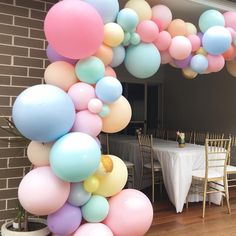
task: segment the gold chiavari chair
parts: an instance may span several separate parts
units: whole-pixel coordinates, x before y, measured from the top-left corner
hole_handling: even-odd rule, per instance
[[[203,193],[203,211],[202,216],[204,219],[205,215],[206,196],[213,193],[221,192],[226,199],[227,203],[228,213],[230,213],[229,194],[228,190],[227,169],[227,163],[230,152],[231,144],[231,138],[227,139],[205,139],[205,170],[196,170],[192,171],[192,184],[196,181],[200,181],[201,185],[196,185],[191,188],[191,193]],[[187,197],[186,202],[188,208],[188,199]]]
[[[231,143],[231,149],[227,165],[228,182],[228,186],[229,188],[236,187],[236,176],[235,178],[236,172],[236,165],[235,167],[232,163],[232,161],[233,157],[232,159],[233,154],[232,153],[236,151],[235,148],[236,150],[236,136],[231,136],[230,134],[231,140],[232,138]]]
[[[162,183],[161,166],[159,162],[153,158],[153,136],[151,135],[138,134],[138,139],[140,155],[141,165],[141,170],[140,187],[141,189],[143,180],[151,175],[152,185],[152,202],[154,202],[155,198],[155,184],[159,184],[161,188]]]
[[[187,131],[183,132],[185,133],[185,142],[188,143],[192,143],[193,141],[193,132],[191,131]]]
[[[208,136],[208,133],[202,132],[196,132],[195,130],[193,137],[193,143],[196,144],[204,145],[205,144],[205,140]]]
[[[167,130],[166,133],[166,139],[168,140],[177,141],[177,131],[171,130]]]
[[[224,134],[222,133],[223,134],[219,133],[214,133],[208,132],[207,134],[207,138],[212,139],[223,139],[224,138]]]

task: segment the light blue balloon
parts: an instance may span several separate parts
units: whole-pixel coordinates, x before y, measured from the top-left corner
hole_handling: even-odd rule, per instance
[[[136,12],[132,9],[128,8],[124,8],[118,13],[117,18],[117,23],[122,27],[124,31],[126,31],[130,32],[135,29],[138,24],[139,20],[139,18]]]
[[[53,171],[59,178],[65,181],[70,182],[79,182],[86,179],[86,178],[94,173],[98,167],[100,161],[101,153],[100,148],[95,139],[87,134],[80,132],[73,132],[67,134],[58,140],[52,147],[50,154],[50,164]]]
[[[221,26],[213,26],[206,31],[203,36],[202,41],[203,48],[209,53],[213,55],[218,55],[223,53],[231,46],[232,38],[230,32],[225,28]]]
[[[211,27],[214,26],[224,26],[225,24],[224,16],[218,11],[213,9],[209,10],[208,10],[202,13],[199,19],[199,22],[198,22],[200,30],[204,33],[205,32]]]
[[[93,195],[90,199],[86,204],[82,206],[81,210],[83,218],[87,221],[91,223],[97,223],[102,221],[107,217],[109,210],[109,204],[106,198],[102,196],[97,195]]]
[[[198,55],[193,56],[190,63],[190,66],[192,70],[200,74],[201,74],[207,70],[208,66],[208,61],[206,57],[200,54],[196,54]]]
[[[130,43],[134,45],[138,45],[140,43],[141,39],[139,34],[134,32],[134,33],[131,34]]]
[[[51,85],[44,85],[42,84],[33,86],[23,91],[17,98],[13,106],[12,114],[14,123],[21,134],[29,139],[42,142],[49,142],[54,141],[69,132],[73,125],[75,118],[75,108],[73,103],[69,96],[61,89],[55,86]]]
[[[99,112],[99,116],[103,117],[101,118],[108,116],[110,111],[110,109],[108,105],[104,104],[100,113]]]
[[[111,67],[116,67],[122,64],[124,60],[125,56],[125,49],[124,47],[120,45],[120,46],[113,48],[112,47],[113,53],[113,58],[110,64]]]
[[[70,189],[70,193],[67,201],[72,205],[77,206],[81,206],[85,204],[90,198],[91,197],[91,193],[88,192],[84,189],[83,184],[82,182],[78,183],[72,183]]]
[[[86,59],[79,60],[75,67],[75,72],[80,81],[91,84],[95,84],[97,81],[103,77],[104,77],[105,71],[105,67],[103,63],[99,58],[92,56]]]
[[[84,0],[91,5],[97,10],[100,15],[102,19],[104,24],[108,23],[109,22],[114,22],[116,18],[119,11],[119,4],[118,0]]]
[[[150,77],[155,74],[158,70],[160,66],[161,58],[160,59],[160,54],[157,48],[151,43],[145,44],[147,43],[140,43],[139,45],[135,46],[129,46],[127,50],[126,49],[125,65],[127,70],[134,76],[138,78],[142,78],[142,79]]]
[[[119,80],[115,78],[110,76],[106,76],[98,81],[95,88],[95,93],[97,97],[101,100],[106,103],[111,103],[116,101],[122,94],[123,89],[121,84]]]

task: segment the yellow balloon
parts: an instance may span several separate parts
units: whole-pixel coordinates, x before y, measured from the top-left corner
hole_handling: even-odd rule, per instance
[[[125,8],[130,8],[134,10],[137,14],[139,18],[139,22],[143,21],[144,20],[150,20],[152,16],[152,10],[150,6],[146,1],[142,0],[130,0],[125,4]]]
[[[116,47],[120,45],[122,42],[124,38],[124,32],[122,28],[119,24],[111,22],[109,23],[107,23],[104,27],[104,40],[103,42],[107,45],[112,47]]]
[[[197,29],[194,24],[190,23],[191,22],[186,22],[186,27],[187,33],[186,31],[186,36],[192,35],[196,35],[197,33]]]
[[[182,73],[185,78],[188,79],[193,79],[199,74],[195,72],[190,68],[188,67],[183,69],[182,68]]]
[[[99,180],[100,184],[98,188],[95,192],[94,194],[96,194],[101,195],[105,197],[109,197],[114,195],[121,191],[124,187],[127,181],[128,175],[128,173],[127,168],[125,164],[121,159],[116,156],[112,155],[109,155],[113,162],[113,169],[111,173],[107,175],[96,175],[96,176]]]
[[[91,176],[89,177],[85,180],[83,184],[84,188],[86,191],[91,193],[97,190],[99,186],[100,182],[99,184],[99,179],[95,176]]]
[[[127,99],[123,96],[120,97],[120,98],[113,103],[109,105],[110,112],[109,113],[107,117],[102,118],[103,124],[102,131],[106,133],[115,133],[120,131],[126,127],[130,121],[132,113],[130,104],[129,103]]]
[[[196,52],[196,54],[201,54],[202,55],[207,56],[207,52],[205,51],[203,47],[200,47]]]
[[[229,74],[233,76],[234,77],[236,77],[236,61],[234,60],[232,61],[227,61],[226,64],[227,72],[228,70]]]

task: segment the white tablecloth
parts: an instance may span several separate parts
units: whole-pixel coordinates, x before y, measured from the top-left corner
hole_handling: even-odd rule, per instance
[[[168,141],[160,139],[154,139],[153,142],[154,158],[158,159],[162,167],[163,178],[164,184],[170,200],[176,208],[176,212],[182,212],[185,201],[191,184],[192,178],[192,170],[204,169],[205,161],[205,147],[201,145],[188,144],[183,148],[179,148],[177,142],[172,141]],[[109,138],[110,154],[116,155],[122,159],[130,161],[135,164],[136,178],[136,186],[137,188],[140,178],[140,173],[141,167],[140,162],[138,142],[135,136],[117,135],[111,135]],[[189,197],[189,201],[197,201],[202,200],[201,196],[195,194]],[[211,201],[217,204],[221,203],[220,202],[220,195],[216,195],[211,197]],[[143,187],[145,187],[151,184],[150,180],[147,184],[147,181]]]

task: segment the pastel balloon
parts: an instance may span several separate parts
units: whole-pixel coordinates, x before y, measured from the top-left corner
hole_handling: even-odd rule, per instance
[[[200,38],[196,35],[192,34],[194,35],[190,35],[187,37],[191,43],[192,48],[192,52],[193,52],[197,51],[200,47],[201,46],[201,42]]]
[[[124,8],[118,13],[117,18],[117,23],[122,27],[124,31],[130,32],[134,30],[136,27],[139,21],[139,18],[136,12],[132,9],[128,8]]]
[[[48,60],[52,63],[58,61],[63,61],[67,62],[71,64],[76,64],[77,60],[75,59],[71,59],[63,56],[58,53],[54,50],[50,44],[49,43],[46,49],[46,52]]]
[[[143,20],[145,21],[141,21],[137,27],[136,31],[140,36],[140,37],[143,42],[150,43],[154,41],[157,37],[159,33],[159,30],[157,25],[153,21],[149,20]]]
[[[140,43],[141,39],[140,35],[137,33],[135,32],[131,34],[130,43],[133,45],[138,45]]]
[[[143,20],[150,20],[152,16],[152,11],[150,6],[147,1],[133,0],[129,0],[125,5],[124,9],[125,8],[130,8],[134,10],[137,14],[140,22]]]
[[[105,224],[99,223],[86,223],[84,224],[78,228],[78,230],[72,235],[75,236],[85,236],[83,235],[90,236],[95,236],[93,235],[100,236],[113,236],[113,234],[111,230]]]
[[[228,49],[227,51],[222,54],[225,60],[230,60],[234,55],[234,50],[235,52],[234,46],[231,45]]]
[[[192,70],[200,74],[206,71],[208,67],[208,61],[206,57],[200,54],[193,56],[190,62],[190,66]]]
[[[206,56],[207,54],[207,52],[203,49],[205,48],[201,47],[196,51],[196,54],[200,54]]]
[[[116,67],[122,64],[124,60],[125,56],[125,48],[121,45],[112,49],[113,51],[113,56],[112,60],[110,64],[111,67]]]
[[[226,64],[226,68],[228,72],[231,76],[236,77],[236,61],[234,60],[232,61],[227,61]]]
[[[224,17],[219,11],[212,9],[211,9],[202,13],[199,18],[199,22],[198,22],[200,30],[204,33],[205,32],[210,28],[214,26],[220,26],[224,27],[225,26],[225,22]]]
[[[167,6],[159,4],[160,5],[157,5],[153,7],[152,8],[152,16],[158,19],[162,22],[163,28],[166,29],[172,20],[172,14],[170,10]]]
[[[68,91],[69,88],[78,81],[74,70],[74,66],[67,62],[62,61],[58,61],[50,64],[46,69],[44,73],[44,77],[45,81],[46,84],[50,84],[58,87],[65,91]]]
[[[226,51],[227,51],[231,44],[232,40],[230,32],[225,28],[221,26],[213,26],[206,31],[203,36],[202,41],[203,48],[209,53],[213,55],[218,55],[223,53]]]
[[[114,235],[133,236],[143,236],[147,232],[150,227],[152,223],[153,217],[153,210],[152,205],[147,196],[141,192],[134,189],[126,189],[121,191],[121,192],[114,196],[109,199],[109,203],[110,207],[108,215],[104,222],[112,231]]]
[[[97,113],[101,112],[103,104],[101,100],[96,98],[93,98],[89,101],[88,106],[88,110],[93,113]]]
[[[170,55],[168,50],[164,50],[166,51],[162,51],[160,52],[161,58],[161,64],[165,64],[169,63],[173,60],[171,56]]]
[[[50,164],[53,171],[57,176],[63,180],[70,182],[79,182],[86,179],[86,178],[94,173],[99,165],[100,161],[101,153],[100,148],[96,141],[92,137],[87,134],[79,132],[73,132],[63,136],[57,141],[53,146],[50,153]]]
[[[179,36],[185,36],[187,32],[187,30],[186,23],[181,19],[176,19],[172,21],[171,21],[168,27],[168,31],[172,37]]]
[[[119,24],[111,22],[112,23],[107,23],[104,27],[104,38],[103,42],[109,46],[114,47],[115,47],[119,46],[122,42],[124,38],[124,32],[122,28]]]
[[[85,205],[83,205],[81,209],[83,217],[87,222],[93,223],[97,223],[102,221],[107,217],[109,210],[109,205],[107,200],[105,197],[97,195],[93,195]]]
[[[171,34],[170,36],[169,32],[165,31],[163,31],[159,33],[155,41],[154,42],[155,46],[161,51],[164,51],[168,49],[171,43]]]
[[[60,209],[53,213],[47,216],[47,225],[51,232],[58,235],[68,235],[74,232],[80,225],[82,218],[81,212],[80,208],[71,205],[67,203],[65,203]]]
[[[107,66],[105,69],[105,76],[111,76],[117,78],[117,76],[115,72],[112,68],[113,67]]]
[[[113,103],[109,105],[109,110],[108,116],[106,113],[106,116],[102,118],[103,124],[102,131],[108,133],[113,133],[118,132],[125,128],[128,124],[131,118],[132,110],[131,112],[131,107],[127,99],[123,96],[121,96],[118,100]],[[101,117],[101,113],[100,111],[100,115]]]
[[[19,200],[21,204],[26,210],[32,214],[39,215],[47,215],[52,213],[56,211],[63,206],[67,199],[69,195],[70,188],[70,184],[61,180],[55,176],[50,167],[39,167],[29,172],[29,173],[24,176],[19,186],[18,193]]]
[[[172,39],[169,49],[169,52],[171,56],[175,59],[180,60],[182,60],[188,57],[190,54],[192,50],[191,41],[190,43],[189,39],[184,36],[177,36],[173,38]]]
[[[191,53],[188,57],[182,60],[174,60],[175,65],[179,68],[184,68],[188,67],[192,58],[192,57]]]
[[[125,66],[129,73],[138,78],[144,79],[150,77],[155,74],[158,70],[160,65],[160,54],[158,50],[155,46],[154,44],[150,43],[147,44],[141,43],[138,45],[129,47],[126,51],[126,55],[124,63],[125,63]]]
[[[225,61],[223,56],[222,55],[218,55],[216,56],[208,54],[206,58],[207,58],[208,62],[208,66],[207,70],[210,72],[217,72],[223,69],[224,65],[225,65]]]
[[[98,188],[94,193],[105,197],[109,197],[114,195],[120,192],[124,187],[127,181],[128,175],[127,169],[125,163],[119,158],[113,155],[108,155],[111,159],[113,163],[113,168],[111,172],[107,175],[98,175],[97,173],[96,177],[99,179],[99,183],[100,183]]]
[[[53,143],[44,143],[33,141],[31,141],[27,148],[27,155],[30,161],[33,165],[38,167],[43,166],[48,166],[49,164],[49,154],[52,147]]]
[[[119,4],[118,0],[85,0],[85,2],[86,2],[93,6],[97,11],[100,15],[102,19],[104,24],[106,23],[115,21],[116,18],[119,11]]]
[[[110,109],[108,105],[104,104],[100,113],[99,114],[100,117],[104,117],[108,116],[109,112],[110,114]]]
[[[155,21],[155,23],[157,26],[159,30],[159,32],[163,31],[164,29],[162,21],[161,21],[158,19],[154,17],[152,17],[151,19],[154,23]]]
[[[91,193],[88,192],[84,189],[83,184],[82,182],[78,183],[71,183],[70,194],[69,192],[68,202],[72,205],[77,206],[81,206],[85,204],[90,198],[91,197]]]
[[[184,78],[189,79],[193,79],[197,77],[198,73],[194,71],[189,67],[185,67],[187,68],[182,69],[182,73],[184,77]]]
[[[194,24],[190,23],[191,22],[186,22],[186,36],[192,35],[196,35],[197,33],[197,29]]]
[[[14,123],[19,131],[23,135],[29,139],[42,142],[49,142],[53,141],[57,139],[68,132],[71,128],[74,122],[75,118],[75,110],[74,105],[70,98],[64,91],[59,88],[52,85],[36,85],[26,89],[19,95],[14,103],[13,108],[13,117]]]
[[[94,54],[102,43],[104,35],[103,22],[98,12],[92,6],[87,3],[83,1],[71,0],[61,1],[52,6],[48,12],[45,19],[44,24],[44,30],[46,38],[49,43],[58,53],[66,57],[74,59],[80,59],[88,57]]]
[[[96,191],[98,189],[99,185],[99,179],[95,176],[91,176],[89,177],[85,180],[83,185],[85,190],[86,190],[86,191],[91,193]]]
[[[130,32],[124,32],[124,38],[122,42],[123,46],[128,46],[130,44],[131,34]]]
[[[98,58],[102,61],[105,66],[106,66],[111,63],[111,62],[113,58],[113,52],[112,48],[106,45],[103,44],[99,47],[98,51],[93,55]]]
[[[91,56],[91,57],[81,60],[76,64],[75,68],[75,72],[80,81],[91,84],[95,84],[98,80],[104,76],[105,71],[105,67],[102,61],[98,58],[94,56]]]
[[[236,31],[236,12],[234,11],[230,11],[226,12],[223,14],[225,22],[225,26],[228,27],[230,27]]]
[[[95,138],[101,132],[102,128],[102,122],[101,118],[97,115],[87,110],[83,110],[85,111],[81,111],[77,112],[74,124],[72,128],[72,131],[75,132],[82,132],[87,134]]]
[[[118,99],[119,99],[122,94],[123,89],[121,84],[119,80],[113,77],[105,77],[101,79],[100,79],[96,85],[95,90],[96,95],[99,99],[105,103],[110,103],[114,102]]]
[[[95,92],[94,87],[86,83],[80,82],[75,84],[69,89],[68,94],[69,96],[72,100],[74,104],[76,111],[85,110],[88,108],[88,102],[93,98],[95,98]]]

